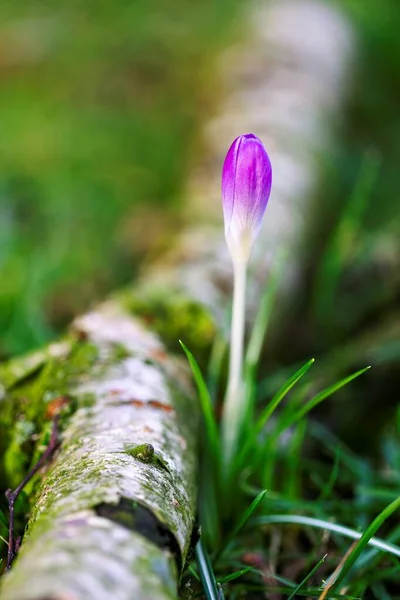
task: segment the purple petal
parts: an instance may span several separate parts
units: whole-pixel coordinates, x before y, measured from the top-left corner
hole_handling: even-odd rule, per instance
[[[265,149],[259,138],[252,134],[238,136],[231,146],[224,162],[222,174],[222,193],[225,227],[226,235],[239,241],[242,234],[250,235],[252,241],[257,236],[270,194],[272,179],[271,162]]]

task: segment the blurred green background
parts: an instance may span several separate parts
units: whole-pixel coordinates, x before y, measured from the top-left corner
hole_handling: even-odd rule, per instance
[[[196,132],[215,99],[216,82],[212,73],[213,58],[233,34],[236,0],[207,0],[197,3],[190,0],[176,0],[166,3],[161,0],[100,0],[45,1],[5,0],[0,6],[0,353],[5,356],[27,350],[49,339],[77,312],[110,290],[132,279],[138,261],[168,230],[168,214],[178,218],[181,190],[197,144]]]
[[[196,154],[202,151],[198,133],[218,100],[219,83],[214,70],[216,55],[230,43],[246,35],[240,25],[244,4],[236,0],[170,0],[116,0],[112,3],[101,0],[44,1],[6,0],[0,6],[0,354],[3,358],[35,347],[56,335],[75,314],[109,291],[130,281],[144,257],[167,244],[180,222],[183,185]],[[399,10],[396,0],[373,0],[367,4],[352,0],[343,0],[340,4],[354,26],[358,45],[357,59],[342,116],[334,125],[335,141],[328,156],[321,157],[320,182],[315,214],[310,216],[309,244],[305,259],[304,290],[274,345],[271,369],[318,353],[339,365],[374,361],[384,365],[382,377],[390,379],[400,357],[398,301],[399,293],[398,257],[400,160],[400,63]]]

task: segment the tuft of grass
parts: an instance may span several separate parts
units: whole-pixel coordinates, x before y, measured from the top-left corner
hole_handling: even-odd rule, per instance
[[[335,524],[326,516],[328,511],[339,507],[341,501],[335,499],[335,487],[342,484],[343,470],[369,473],[363,462],[353,458],[347,450],[330,444],[329,435],[324,441],[333,453],[333,464],[327,472],[318,465],[311,468],[308,474],[308,486],[317,486],[313,501],[307,502],[302,498],[306,466],[301,458],[304,445],[309,435],[308,416],[314,408],[367,371],[369,367],[357,371],[326,387],[318,393],[312,393],[315,383],[298,386],[314,363],[314,359],[309,360],[283,383],[264,408],[258,406],[255,392],[257,367],[261,354],[260,338],[258,333],[250,338],[252,347],[244,374],[245,401],[249,403],[247,413],[240,434],[238,449],[228,473],[223,463],[219,424],[217,419],[218,401],[215,382],[220,380],[219,368],[224,363],[220,346],[213,366],[209,371],[213,382],[214,398],[192,353],[181,341],[181,346],[189,362],[197,388],[203,419],[203,435],[199,505],[203,544],[196,549],[197,561],[209,556],[212,566],[204,562],[201,576],[208,598],[216,593],[215,586],[217,579],[230,589],[236,586],[238,594],[244,578],[253,586],[260,576],[260,571],[243,563],[241,557],[246,556],[246,540],[256,538],[261,546],[263,536],[261,527],[282,524],[320,529],[343,541],[343,536],[358,540],[363,538],[354,528]],[[293,582],[287,594],[289,598],[305,595],[318,598],[324,589],[313,584],[317,572],[330,566],[324,557],[303,573],[299,583]],[[370,542],[371,547],[395,556],[400,551],[393,543],[373,538]],[[268,295],[256,325],[265,334],[269,318],[272,296]],[[364,500],[359,494],[353,510],[357,510]],[[288,514],[277,513],[277,507],[287,507]],[[300,514],[303,509],[313,512],[313,516]],[[276,488],[277,472],[283,473]],[[329,591],[329,598],[337,597]],[[343,542],[339,546],[339,550],[344,549]],[[248,496],[254,496],[249,504]],[[258,517],[254,516],[256,511],[261,513]],[[215,570],[215,578],[209,574]],[[291,532],[290,538],[297,537]]]

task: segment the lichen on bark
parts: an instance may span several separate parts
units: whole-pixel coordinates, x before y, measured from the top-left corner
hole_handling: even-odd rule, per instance
[[[0,471],[2,484],[6,483],[8,487],[16,487],[27,470],[29,463],[36,460],[37,454],[43,450],[41,442],[45,443],[51,426],[51,414],[56,404],[61,410],[61,425],[75,409],[75,399],[70,393],[75,381],[97,362],[97,350],[90,342],[79,340],[74,336],[70,336],[59,343],[51,345],[45,349],[2,365],[0,369],[0,384],[2,388],[2,394],[0,398]]]
[[[26,600],[65,600],[93,598],[100,600],[130,600],[137,597],[143,600],[173,600],[176,596],[176,567],[172,556],[146,539],[141,535],[107,519],[98,516],[92,511],[85,511],[65,517],[55,518],[50,525],[38,523],[30,537],[28,551],[21,553],[16,569],[5,577],[1,599]]]
[[[198,424],[198,406],[193,396],[185,361],[167,353],[157,336],[149,332],[114,300],[75,321],[71,335],[85,350],[84,368],[74,365],[74,349],[62,360],[63,365],[43,366],[33,381],[26,381],[20,388],[41,396],[41,415],[45,411],[46,399],[58,394],[67,394],[74,404],[74,411],[64,420],[60,449],[46,475],[33,503],[26,536],[15,565],[5,577],[1,589],[1,599],[65,598],[83,599],[122,598],[170,598],[176,596],[177,575],[188,553],[195,517],[196,493],[196,432]],[[62,383],[52,394],[39,381],[45,375],[49,384],[49,370],[53,373],[68,371],[68,378],[58,377]],[[154,525],[144,528],[141,524],[144,509]],[[114,575],[111,566],[119,561],[122,580]],[[109,552],[100,553],[99,544],[106,548],[108,538],[110,543]],[[126,556],[116,540],[125,539]],[[151,448],[152,452],[135,452],[135,448]],[[143,590],[143,596],[132,595],[134,589]],[[92,590],[85,582],[93,580]],[[62,564],[62,576],[57,575]]]

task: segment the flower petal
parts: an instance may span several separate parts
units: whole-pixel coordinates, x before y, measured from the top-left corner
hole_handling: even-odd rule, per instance
[[[259,231],[270,194],[272,179],[272,171],[269,157],[261,141],[253,134],[238,136],[231,146],[224,162],[222,174],[222,195],[226,237],[231,251],[234,250],[233,246],[245,245],[248,253]]]

